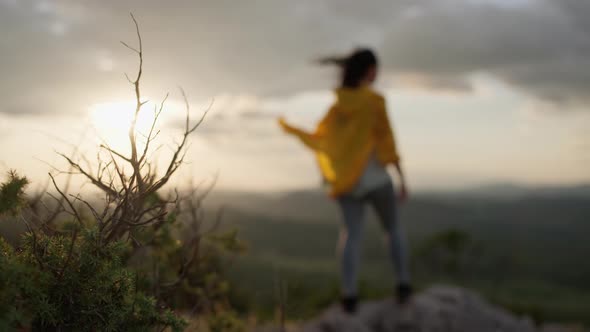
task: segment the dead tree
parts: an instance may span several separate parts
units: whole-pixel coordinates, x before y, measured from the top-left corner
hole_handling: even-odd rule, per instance
[[[85,222],[77,211],[80,205],[90,212],[98,230],[100,241],[106,244],[115,241],[129,241],[135,249],[150,247],[153,243],[153,238],[140,238],[137,233],[146,229],[153,233],[166,224],[168,217],[172,214],[178,215],[182,214],[189,226],[191,236],[183,244],[185,254],[175,277],[171,280],[159,280],[158,272],[154,272],[157,283],[157,294],[161,287],[173,287],[179,285],[186,276],[190,265],[198,259],[201,238],[217,226],[217,222],[209,229],[203,231],[201,224],[204,218],[201,207],[203,201],[213,184],[202,193],[195,189],[183,194],[175,190],[168,194],[161,194],[165,186],[185,161],[189,138],[203,121],[211,106],[197,120],[192,120],[190,105],[185,93],[181,88],[185,109],[184,128],[179,141],[175,146],[162,174],[158,174],[152,153],[158,149],[153,146],[160,132],[157,127],[160,116],[165,108],[168,94],[153,109],[153,119],[147,133],[140,133],[136,127],[140,114],[147,111],[147,101],[142,98],[141,90],[144,56],[142,39],[136,18],[131,14],[136,31],[138,43],[136,47],[124,42],[122,44],[136,55],[138,60],[137,74],[132,78],[125,74],[134,91],[135,108],[128,132],[129,154],[113,149],[105,140],[99,147],[102,151],[97,158],[97,163],[94,167],[83,155],[77,158],[60,153],[72,170],[66,173],[81,175],[100,191],[104,195],[105,203],[101,209],[97,209],[79,196],[68,195],[60,190],[51,174],[52,184],[60,195],[56,199],[58,208],[55,213],[69,213],[80,222]]]

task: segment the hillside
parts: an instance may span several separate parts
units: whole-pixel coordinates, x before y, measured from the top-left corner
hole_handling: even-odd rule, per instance
[[[476,189],[463,192],[441,193],[417,193],[401,210],[401,219],[411,241],[413,270],[418,284],[423,288],[438,282],[451,283],[475,289],[492,302],[541,321],[583,322],[590,325],[590,284],[590,263],[587,259],[590,246],[587,236],[590,232],[590,187],[523,189],[519,186],[518,195],[498,195],[498,190]],[[289,283],[291,292],[289,314],[294,319],[309,318],[333,301],[338,296],[337,287],[338,272],[335,248],[340,222],[337,207],[321,191],[300,191],[280,194],[217,193],[212,196],[208,206],[212,209],[223,201],[226,208],[223,220],[225,228],[238,228],[240,237],[248,244],[248,253],[232,262],[236,280],[249,286],[239,288],[240,299],[271,316],[276,296],[268,288],[279,275]],[[380,229],[373,215],[369,214],[363,252],[363,264],[361,276],[365,298],[381,298],[390,292],[392,272],[388,264]],[[455,230],[466,233],[468,242],[457,271],[450,273],[440,266],[433,266],[421,253],[426,245],[440,234],[450,230]]]

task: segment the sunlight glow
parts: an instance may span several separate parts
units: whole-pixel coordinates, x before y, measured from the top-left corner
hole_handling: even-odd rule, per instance
[[[94,104],[90,107],[89,112],[90,120],[96,131],[100,143],[105,143],[114,149],[125,152],[129,152],[129,139],[128,132],[133,120],[135,109],[135,103],[130,101],[128,102],[111,102]],[[136,123],[136,129],[138,146],[142,147],[145,140],[144,135],[147,135],[154,119],[154,104],[149,102],[143,106]]]

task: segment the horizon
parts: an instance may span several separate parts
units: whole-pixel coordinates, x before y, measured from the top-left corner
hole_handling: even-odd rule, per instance
[[[446,194],[450,197],[462,197],[471,196],[472,198],[496,200],[494,199],[551,198],[562,198],[566,199],[577,198],[587,198],[590,194],[590,183],[583,183],[572,185],[536,186],[520,185],[513,183],[505,183],[497,182],[459,188],[434,188],[429,189],[421,188],[410,192],[410,198],[414,197],[421,198],[433,196],[443,198]],[[280,197],[296,194],[324,194],[325,190],[319,187],[310,186],[312,187],[296,188],[270,191],[266,190],[256,191],[245,189],[238,189],[214,188],[206,197],[211,197],[227,195],[254,195],[265,198]]]

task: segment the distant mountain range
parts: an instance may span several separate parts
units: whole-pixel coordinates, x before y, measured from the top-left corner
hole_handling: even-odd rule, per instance
[[[569,186],[531,186],[508,183],[495,183],[459,190],[444,190],[420,191],[412,193],[413,197],[420,199],[436,197],[437,199],[448,198],[509,200],[529,198],[578,199],[590,198],[590,184],[584,184]],[[252,207],[262,204],[266,207],[270,207],[274,204],[279,204],[289,201],[296,201],[313,210],[314,206],[319,206],[330,200],[322,190],[310,188],[311,189],[280,192],[270,192],[266,193],[258,192],[214,190],[208,199],[216,206],[223,204],[235,205],[242,207]],[[306,211],[298,211],[303,213]]]
[[[531,197],[574,198],[590,198],[590,184],[583,184],[572,186],[541,186],[537,187],[513,184],[509,183],[496,183],[472,188],[452,193],[453,195],[503,199],[510,199]],[[444,194],[444,192],[440,192],[440,194]]]
[[[532,187],[510,184],[494,184],[458,191],[438,191],[414,193],[409,202],[402,208],[402,213],[414,219],[436,220],[442,216],[472,215],[476,211],[488,210],[494,208],[500,210],[492,212],[497,214],[501,211],[510,211],[512,215],[526,211],[532,213],[536,211],[547,210],[546,215],[556,215],[590,205],[590,185],[551,187]],[[247,215],[276,220],[288,220],[302,222],[313,222],[332,221],[339,218],[338,206],[320,189],[310,190],[270,193],[258,193],[222,191],[213,191],[204,206],[214,209],[224,206],[229,219],[237,219]]]

